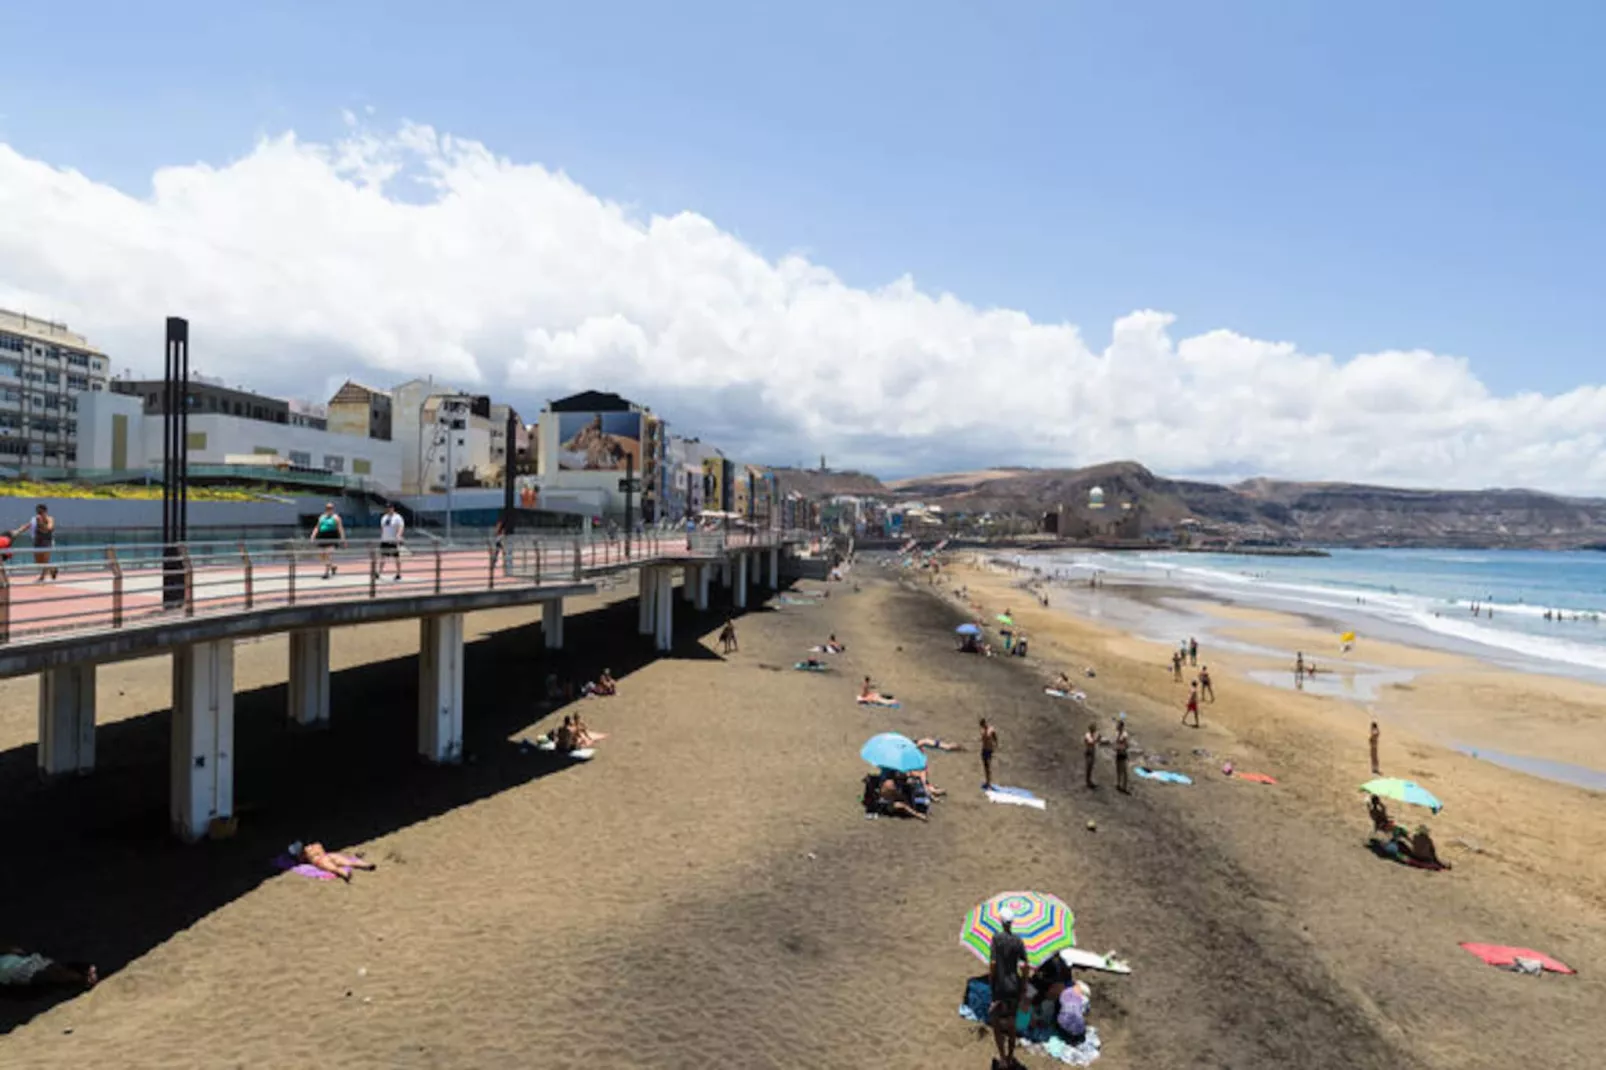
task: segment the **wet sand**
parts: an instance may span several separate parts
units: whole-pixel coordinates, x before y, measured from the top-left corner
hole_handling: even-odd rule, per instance
[[[335,633],[334,727],[308,736],[284,727],[283,641],[251,644],[239,651],[238,838],[184,849],[165,839],[167,666],[160,659],[102,670],[100,770],[85,780],[35,787],[31,681],[0,684],[0,831],[20,856],[50,863],[0,873],[7,937],[67,959],[96,959],[109,976],[96,990],[52,1006],[0,1004],[0,1063],[23,1066],[670,1067],[986,1067],[992,1041],[956,1015],[966,978],[982,969],[956,942],[964,911],[989,894],[1022,887],[1059,893],[1077,909],[1080,944],[1129,956],[1131,977],[1089,976],[1106,1067],[1504,1067],[1513,1051],[1556,1066],[1586,1065],[1606,1031],[1589,1013],[1606,995],[1591,969],[1602,953],[1597,797],[1545,785],[1585,837],[1571,860],[1552,842],[1535,873],[1498,823],[1452,873],[1426,874],[1376,860],[1361,847],[1366,821],[1334,766],[1365,761],[1336,755],[1318,716],[1284,709],[1310,701],[1218,677],[1222,699],[1197,731],[1178,726],[1175,692],[1143,643],[1026,609],[1034,659],[981,659],[952,652],[957,610],[895,574],[860,567],[861,594],[839,583],[821,604],[756,611],[739,620],[740,653],[717,656],[717,613],[694,628],[677,604],[677,651],[657,659],[636,632],[634,604],[596,605],[568,622],[571,653],[544,652],[531,614],[483,614],[470,619],[467,765],[437,770],[413,762],[416,629],[386,625]],[[995,778],[1046,797],[1046,812],[987,803],[975,753],[934,755],[931,778],[951,792],[927,824],[862,817],[860,743],[883,729],[971,741],[983,712],[1003,736]],[[1084,686],[1102,723],[1124,708],[1142,745],[1167,752],[1200,782],[1187,788],[1137,783],[1132,797],[1116,795],[1107,754],[1094,793],[1080,786],[1085,710],[1043,696],[1041,675],[1061,662],[1100,666]],[[516,744],[562,716],[533,702],[546,671],[589,676],[606,664],[622,677],[621,695],[582,704],[591,726],[610,735],[589,764],[526,754]],[[268,861],[290,839],[316,837],[333,849],[359,847],[381,867],[347,885],[273,874]],[[1579,978],[1533,980],[1492,970],[1454,946],[1457,939],[1535,944],[1583,969]],[[1210,778],[1198,745],[1284,777],[1278,789]],[[1432,770],[1510,787],[1532,779],[1424,750]],[[832,631],[850,646],[828,675],[792,672],[789,666]],[[865,673],[904,702],[900,710],[866,711],[852,701]],[[1461,811],[1462,783],[1443,787]],[[1391,737],[1388,760],[1409,754]]]

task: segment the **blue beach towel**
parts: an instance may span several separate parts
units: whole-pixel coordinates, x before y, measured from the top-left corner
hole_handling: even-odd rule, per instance
[[[995,785],[989,788],[984,787],[983,791],[989,800],[996,803],[1026,806],[1038,809],[1046,809],[1046,801],[1026,789],[1014,787],[1003,787]]]
[[[1187,785],[1193,782],[1187,775],[1167,770],[1153,770],[1139,765],[1133,770],[1139,777],[1169,783],[1175,783]]]
[[[1052,1025],[1045,1021],[1020,1032],[1022,1043],[1063,1064],[1080,1067],[1089,1066],[1099,1057],[1101,1045],[1096,1029],[1089,1025],[1083,1043],[1074,1046]],[[988,1024],[991,999],[990,984],[984,976],[967,981],[965,998],[957,1013],[965,1019],[983,1024]]]

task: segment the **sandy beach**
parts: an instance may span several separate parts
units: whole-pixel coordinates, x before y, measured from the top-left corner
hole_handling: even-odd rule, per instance
[[[413,762],[416,629],[386,625],[335,633],[334,727],[299,735],[284,726],[284,641],[249,643],[238,651],[239,836],[189,849],[168,843],[165,820],[167,664],[160,658],[101,671],[99,770],[83,780],[38,787],[33,777],[34,681],[0,684],[0,829],[25,865],[0,872],[5,940],[102,966],[97,989],[53,1005],[0,1003],[0,1063],[21,1066],[234,1067],[986,1067],[992,1040],[957,1014],[966,978],[983,970],[956,942],[964,912],[989,894],[1021,887],[1059,894],[1074,907],[1082,946],[1123,952],[1133,975],[1088,974],[1105,1067],[1499,1067],[1521,1058],[1558,1067],[1590,1066],[1601,1043],[1604,836],[1600,796],[1481,763],[1390,726],[1384,771],[1416,776],[1450,802],[1433,829],[1455,869],[1431,874],[1380,861],[1364,848],[1365,714],[1341,702],[1249,683],[1250,659],[1210,658],[1218,695],[1199,730],[1184,728],[1164,650],[1120,632],[1027,605],[1008,574],[956,568],[943,586],[965,583],[989,617],[1009,605],[1033,638],[1030,660],[956,655],[950,637],[962,611],[919,578],[860,564],[850,584],[800,584],[832,595],[811,605],[771,605],[738,619],[740,652],[717,655],[718,614],[678,622],[674,655],[654,657],[622,590],[571,608],[567,653],[544,652],[533,615],[508,612],[470,618],[467,765],[437,770]],[[926,822],[864,819],[858,746],[879,730],[973,742],[978,714],[992,718],[1002,737],[995,778],[1046,798],[1044,812],[987,802],[975,753],[933,755],[931,779],[950,792]],[[590,763],[565,762],[519,748],[563,716],[535,703],[547,671],[585,679],[607,665],[622,679],[619,696],[582,703],[588,722],[610,736]],[[1116,795],[1107,751],[1097,792],[1083,788],[1079,739],[1091,715],[1108,733],[1123,709],[1139,743],[1197,779],[1187,787],[1136,782],[1132,796]],[[297,837],[362,851],[380,867],[347,885],[274,872],[272,857]],[[1461,940],[1534,945],[1572,963],[1579,976],[1528,978],[1491,969],[1455,946]],[[1044,677],[1092,665],[1087,708],[1043,696]],[[849,646],[824,675],[789,668],[832,631]],[[864,674],[903,702],[898,710],[866,711],[852,700]],[[1224,757],[1280,778],[1272,788],[1211,773]],[[1226,622],[1275,630],[1287,621]]]

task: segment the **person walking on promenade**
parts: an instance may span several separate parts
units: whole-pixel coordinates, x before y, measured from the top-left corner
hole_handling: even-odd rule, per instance
[[[389,503],[380,520],[380,560],[377,565],[375,576],[382,576],[386,559],[394,560],[394,580],[399,581],[401,577],[401,562],[400,553],[406,525],[404,520],[398,512],[394,503]]]
[[[1199,694],[1198,685],[1195,681],[1190,687],[1190,691],[1182,721],[1182,725],[1187,725],[1189,716],[1193,718],[1193,727],[1200,728],[1199,715]]]
[[[10,534],[14,539],[26,530],[30,535],[35,549],[34,558],[36,564],[40,566],[40,572],[35,582],[58,579],[58,569],[51,565],[52,551],[56,527],[54,518],[49,514],[47,505],[41,503],[36,506],[36,513],[28,522],[13,530]]]
[[[1095,789],[1097,786],[1094,780],[1094,772],[1096,761],[1097,748],[1100,741],[1100,737],[1096,723],[1090,723],[1083,739],[1084,747],[1084,760],[1085,784],[1088,789]]]
[[[1116,771],[1116,787],[1119,792],[1129,795],[1128,768],[1130,742],[1124,714],[1118,723],[1114,744]]]
[[[987,718],[979,718],[980,734],[980,750],[984,773],[983,789],[991,789],[994,785],[992,771],[992,759],[998,744],[999,738],[996,729],[988,723]]]
[[[1212,682],[1208,670],[1208,666],[1201,666],[1198,679],[1201,694],[1207,696],[1209,702],[1214,703],[1215,699]]]
[[[505,551],[505,540],[507,532],[507,521],[505,517],[499,517],[494,528],[490,568],[494,570]]]
[[[311,536],[311,541],[320,547],[320,555],[325,569],[323,578],[327,580],[337,572],[337,567],[332,560],[333,548],[337,542],[343,549],[346,543],[346,536],[342,519],[336,511],[333,503],[329,502],[325,505],[323,514],[318,517]]]
[[[1381,776],[1379,755],[1380,729],[1378,723],[1374,720],[1370,723],[1369,746],[1371,770],[1373,776]]]

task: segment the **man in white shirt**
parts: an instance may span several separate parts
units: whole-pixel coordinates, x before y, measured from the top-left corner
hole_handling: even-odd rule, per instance
[[[400,551],[405,529],[405,522],[393,503],[388,505],[380,521],[380,549],[381,559],[378,570],[382,576],[385,558],[393,560],[395,567],[393,579],[397,581],[401,580],[401,564]]]

